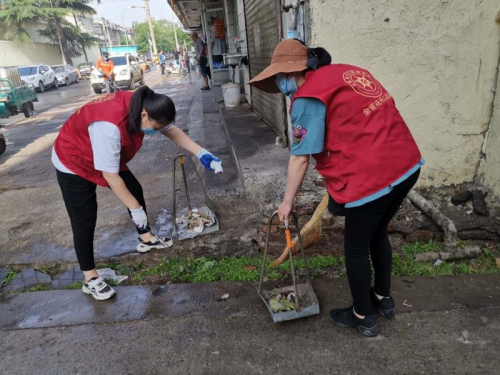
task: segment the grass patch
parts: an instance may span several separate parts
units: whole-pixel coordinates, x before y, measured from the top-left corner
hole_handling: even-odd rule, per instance
[[[205,257],[199,258],[164,258],[161,263],[153,267],[147,267],[143,264],[139,263],[135,265],[135,271],[131,282],[140,284],[144,282],[147,276],[156,275],[163,277],[167,277],[173,282],[193,282],[198,283],[222,281],[258,281],[260,278],[260,274],[262,263],[262,257],[225,257],[220,260],[217,260]],[[343,263],[343,257],[334,257],[330,255],[328,256],[313,256],[308,258],[308,266],[312,271],[335,266],[341,266]],[[270,268],[272,261],[268,260],[266,264],[265,276],[265,280],[282,280],[291,276],[289,262],[285,262],[276,268]],[[297,271],[305,267],[303,259],[294,259],[294,266]]]
[[[81,282],[76,282],[62,287],[63,290],[72,290],[81,289],[83,285],[83,282],[79,281]]]
[[[428,252],[433,251],[441,251],[443,247],[442,244],[434,242],[431,239],[428,243],[424,243],[416,242],[411,244],[407,244],[402,247],[402,254],[412,254]]]
[[[17,270],[11,267],[6,267],[9,268],[9,273],[8,271],[7,275],[2,284],[4,287],[10,284],[15,278],[20,271]]]
[[[52,288],[50,284],[40,284],[33,286],[27,289],[26,291],[28,292],[32,292],[47,291],[52,289]]]

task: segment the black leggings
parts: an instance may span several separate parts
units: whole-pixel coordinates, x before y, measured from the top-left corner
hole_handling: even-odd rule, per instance
[[[76,175],[61,172],[57,170],[57,178],[69,216],[73,233],[74,246],[79,264],[82,271],[89,271],[95,268],[93,243],[97,217],[97,212],[98,208],[96,196],[96,184]],[[137,200],[146,211],[146,207],[142,187],[131,171],[120,171],[119,174],[128,189]],[[143,234],[149,232],[147,230],[136,228],[139,234]]]
[[[351,291],[355,312],[361,315],[371,315],[370,293],[371,279],[371,271],[369,257],[370,253],[375,275],[374,287],[377,294],[384,296],[390,296],[392,261],[392,251],[387,232],[388,224],[399,209],[406,196],[419,178],[420,169],[403,182],[395,186],[390,193],[362,206],[345,209],[345,231],[344,244],[347,275]]]

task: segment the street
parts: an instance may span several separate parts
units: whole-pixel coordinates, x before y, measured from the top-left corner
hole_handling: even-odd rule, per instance
[[[72,84],[69,86],[61,86],[57,89],[47,88],[45,92],[41,93],[37,93],[38,101],[34,103],[35,116],[53,107],[88,95],[92,93],[90,82],[90,80],[82,80],[77,84]],[[4,126],[13,124],[26,119],[23,113],[5,119],[0,119],[0,125]]]

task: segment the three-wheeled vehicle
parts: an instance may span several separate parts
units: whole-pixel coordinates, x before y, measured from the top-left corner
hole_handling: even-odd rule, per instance
[[[33,102],[38,102],[35,86],[26,84],[22,81],[17,67],[0,67],[0,118],[7,118],[22,112],[26,118],[32,117],[34,110]]]

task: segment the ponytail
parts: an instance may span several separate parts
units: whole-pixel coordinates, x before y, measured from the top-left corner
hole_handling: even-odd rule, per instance
[[[143,108],[147,112],[149,117],[161,125],[166,126],[175,121],[176,110],[173,101],[166,95],[156,93],[147,86],[143,86],[136,90],[132,97],[130,102],[128,126],[129,133],[133,133],[141,131],[142,113]]]
[[[305,42],[297,38],[293,39],[299,42],[307,48],[308,58],[306,66],[310,70],[316,70],[321,67],[326,66],[331,64],[332,60],[331,56],[325,49],[321,47],[313,48],[308,48]]]
[[[332,61],[331,55],[322,47],[315,48],[308,48],[308,56],[309,58],[307,62],[307,67],[314,70],[324,66],[330,65]]]

